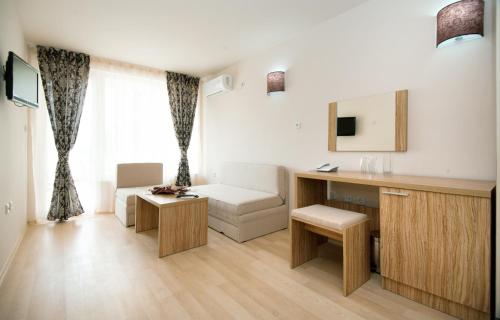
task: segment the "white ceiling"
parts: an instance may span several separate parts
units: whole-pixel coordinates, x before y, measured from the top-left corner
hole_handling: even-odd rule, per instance
[[[367,0],[141,0],[15,0],[26,39],[30,43],[53,46],[82,52],[101,57],[162,69],[198,75],[205,75],[219,70],[243,58],[281,42],[307,28],[340,14]]]

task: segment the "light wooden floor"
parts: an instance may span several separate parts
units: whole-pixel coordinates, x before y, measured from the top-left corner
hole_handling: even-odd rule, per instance
[[[368,319],[453,319],[446,315],[381,289],[378,276],[373,275],[371,280],[346,299],[341,294],[341,253],[336,246],[327,243],[321,250],[321,257],[293,270],[289,268],[288,230],[282,231],[241,244],[209,229],[209,245],[163,258],[157,258],[156,231],[138,234],[132,228],[125,229],[111,214],[77,218],[65,223],[30,226],[12,265],[0,289],[0,319],[188,319]]]

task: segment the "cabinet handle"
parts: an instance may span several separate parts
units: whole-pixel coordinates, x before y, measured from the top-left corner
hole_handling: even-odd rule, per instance
[[[382,194],[389,195],[402,196],[406,197],[410,195],[407,193],[399,192],[395,192],[385,191],[381,193],[384,193]]]

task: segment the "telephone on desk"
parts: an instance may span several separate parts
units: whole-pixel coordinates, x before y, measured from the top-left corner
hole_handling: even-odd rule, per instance
[[[323,163],[325,164],[321,164],[316,167],[316,171],[321,172],[335,172],[338,170],[338,166],[332,165],[329,163]]]

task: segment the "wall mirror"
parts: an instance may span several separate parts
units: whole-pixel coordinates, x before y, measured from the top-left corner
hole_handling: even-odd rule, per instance
[[[408,94],[408,90],[402,90],[380,95],[329,103],[329,114],[328,151],[372,151],[403,152],[407,150],[407,116]]]

